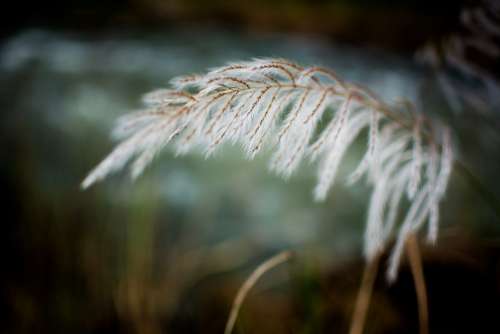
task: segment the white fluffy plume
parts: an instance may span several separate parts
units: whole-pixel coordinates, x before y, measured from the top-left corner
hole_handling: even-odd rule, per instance
[[[364,130],[367,134],[368,141],[365,155],[348,178],[349,183],[364,178],[373,188],[368,214],[365,238],[365,256],[370,260],[382,251],[390,238],[396,235],[396,245],[390,258],[389,278],[394,280],[406,238],[428,222],[428,240],[434,241],[437,237],[438,205],[445,192],[452,166],[453,154],[449,129],[414,112],[412,108],[402,109],[400,105],[389,106],[366,89],[343,81],[333,71],[317,67],[305,68],[282,59],[259,59],[248,62],[235,63],[213,69],[206,74],[181,77],[172,80],[173,89],[161,89],[148,94],[143,98],[147,109],[122,117],[118,121],[112,135],[121,141],[114,151],[91,172],[81,184],[86,188],[132,161],[131,174],[136,178],[164,146],[171,142],[181,154],[199,146],[208,156],[225,142],[240,143],[249,158],[253,158],[267,143],[275,150],[269,166],[272,170],[285,177],[290,176],[303,160],[318,161],[318,182],[313,192],[317,200],[324,200],[335,181],[338,168],[347,149]],[[405,200],[409,205],[407,212],[402,214],[400,208]],[[333,117],[325,117],[325,113],[333,113]]]

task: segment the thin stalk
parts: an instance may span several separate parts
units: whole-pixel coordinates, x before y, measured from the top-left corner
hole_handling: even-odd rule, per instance
[[[283,251],[278,254],[267,260],[256,268],[244,283],[239,290],[233,303],[227,323],[225,329],[224,334],[230,334],[234,327],[238,314],[243,302],[249,291],[257,282],[261,276],[270,270],[283,263],[287,261],[292,257],[293,253],[289,251]]]
[[[362,334],[372,294],[374,283],[377,276],[379,264],[380,256],[376,255],[371,262],[367,262],[364,269],[361,285],[358,293],[351,323],[349,334]]]
[[[417,297],[419,320],[419,334],[428,334],[429,330],[428,329],[428,302],[425,279],[424,276],[421,256],[417,239],[417,237],[412,233],[407,240],[406,249],[412,273]]]

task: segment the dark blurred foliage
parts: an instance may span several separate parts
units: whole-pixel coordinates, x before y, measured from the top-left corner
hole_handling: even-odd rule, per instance
[[[390,48],[394,50],[410,52],[430,38],[442,35],[454,30],[458,25],[457,17],[465,1],[404,0],[400,1],[388,0],[246,0],[238,1],[216,0],[128,0],[124,1],[104,0],[81,0],[65,1],[61,0],[46,2],[13,2],[9,10],[3,11],[4,19],[2,33],[4,37],[26,27],[45,27],[53,29],[100,32],[111,29],[139,29],[170,26],[183,22],[208,23],[215,23],[247,29],[265,31],[304,32],[321,33],[339,42],[348,42]]]
[[[83,193],[78,186],[84,176],[113,146],[107,134],[115,117],[139,107],[140,94],[164,84],[174,75],[196,72],[231,60],[262,56],[284,56],[306,63],[320,63],[333,67],[350,80],[360,81],[390,96],[411,90],[423,75],[426,109],[454,125],[463,158],[495,196],[500,195],[498,176],[500,138],[495,115],[453,114],[426,71],[412,63],[412,53],[429,39],[456,31],[462,1],[316,0],[245,1],[159,0],[100,1],[79,1],[17,2],[3,11],[0,87],[0,186],[2,190],[1,293],[2,333],[222,333],[235,292],[255,266],[285,247],[297,250],[298,258],[265,275],[246,300],[235,329],[240,333],[347,333],[364,263],[360,254],[364,217],[368,199],[366,188],[337,186],[324,204],[313,203],[311,193],[315,177],[305,170],[286,183],[266,171],[265,158],[249,163],[232,150],[209,161],[195,155],[179,158],[167,152],[134,184],[121,174]],[[442,211],[443,226],[437,247],[422,245],[430,308],[430,333],[482,333],[498,331],[497,316],[500,312],[500,223],[479,189],[459,175],[455,175]],[[395,285],[386,284],[381,266],[368,316],[365,333],[418,333],[418,315],[412,276],[406,262]]]

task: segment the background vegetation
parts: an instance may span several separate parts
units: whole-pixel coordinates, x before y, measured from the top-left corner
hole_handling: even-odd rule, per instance
[[[122,333],[175,333],[222,332],[233,299],[239,286],[257,264],[282,249],[296,249],[297,259],[267,275],[246,300],[235,330],[244,333],[312,333],[347,332],[364,262],[361,257],[362,233],[369,193],[361,185],[353,188],[337,184],[324,204],[312,201],[314,174],[305,164],[288,183],[266,171],[266,154],[249,163],[239,150],[228,148],[209,161],[194,153],[178,159],[167,150],[135,184],[123,173],[83,193],[78,187],[85,174],[113,147],[108,132],[115,117],[140,107],[140,96],[151,89],[164,86],[175,75],[201,71],[228,61],[261,56],[281,56],[306,64],[318,64],[332,67],[347,79],[363,83],[385,97],[410,96],[421,88],[426,111],[442,118],[456,129],[460,156],[491,192],[488,196],[499,197],[499,145],[498,109],[483,114],[467,108],[457,115],[448,106],[430,69],[416,64],[412,55],[424,43],[460,29],[459,8],[474,3],[414,1],[279,1],[275,2],[175,1],[81,1],[27,6],[13,12],[3,31],[0,51],[1,163],[0,180],[3,197],[3,239],[2,310],[7,319],[0,331],[8,333]],[[442,210],[443,220],[437,247],[423,247],[424,269],[428,286],[431,333],[489,332],[498,327],[496,317],[500,310],[500,224],[491,205],[471,182],[455,172]],[[412,277],[404,264],[398,282],[388,287],[382,275],[377,280],[367,322],[366,333],[417,333],[418,319]],[[342,167],[345,174],[362,152],[361,145]]]

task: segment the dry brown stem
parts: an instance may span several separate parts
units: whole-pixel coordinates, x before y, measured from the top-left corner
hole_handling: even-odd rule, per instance
[[[246,296],[251,288],[256,284],[260,277],[268,271],[285,262],[289,260],[292,256],[292,252],[288,251],[283,251],[278,254],[267,260],[263,263],[258,266],[246,280],[239,290],[233,303],[227,323],[225,329],[224,334],[230,334],[234,327],[239,311]]]
[[[371,262],[367,262],[364,269],[362,280],[358,293],[351,323],[349,334],[361,334],[363,331],[366,318],[370,302],[374,284],[378,271],[380,256],[375,256]]]
[[[414,281],[418,304],[419,322],[420,334],[428,334],[428,305],[426,287],[424,275],[423,270],[422,261],[417,238],[416,238],[415,234],[411,234],[407,241],[407,248],[406,248],[409,261]]]

